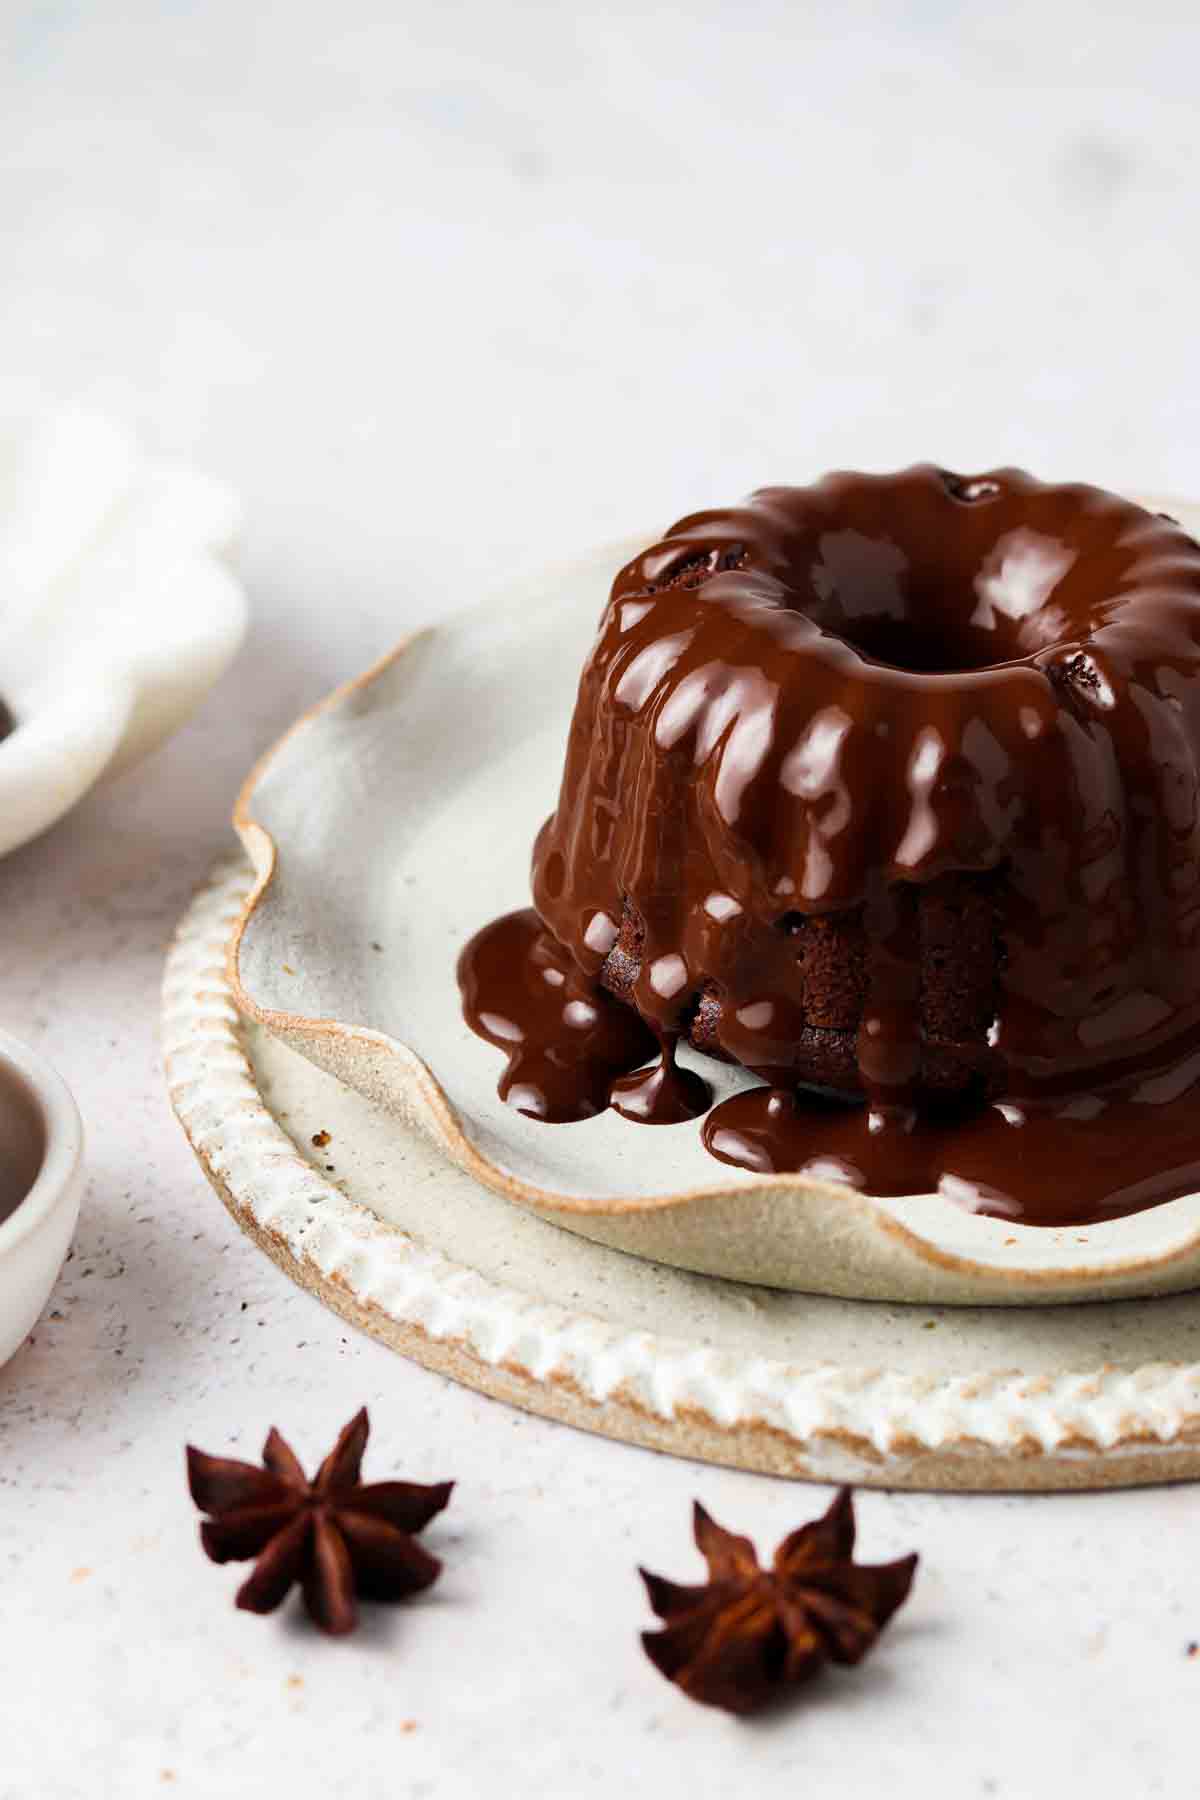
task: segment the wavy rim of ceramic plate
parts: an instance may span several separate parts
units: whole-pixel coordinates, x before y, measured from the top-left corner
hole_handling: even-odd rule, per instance
[[[1103,1267],[1066,1260],[1052,1268],[1003,1268],[944,1247],[897,1218],[877,1196],[808,1175],[783,1174],[755,1175],[732,1186],[719,1181],[647,1195],[573,1195],[542,1188],[506,1171],[484,1156],[464,1131],[457,1112],[433,1070],[411,1047],[386,1033],[368,1027],[264,1006],[248,991],[241,978],[240,957],[244,937],[271,890],[281,854],[274,838],[253,812],[255,791],[294,739],[316,719],[366,691],[416,646],[446,629],[463,629],[475,614],[495,609],[495,598],[407,636],[358,675],[341,684],[301,714],[252,767],[236,800],[232,822],[254,867],[255,880],[232,925],[226,949],[226,977],[236,1006],[244,1015],[286,1041],[322,1039],[392,1055],[402,1064],[416,1119],[460,1168],[503,1197],[538,1211],[548,1210],[561,1216],[616,1218],[683,1208],[699,1203],[734,1199],[752,1191],[786,1195],[800,1188],[870,1213],[873,1224],[930,1267],[1003,1287],[1007,1279],[1047,1291],[1088,1281],[1087,1304],[1107,1297],[1104,1290],[1148,1270],[1167,1271],[1200,1250],[1200,1225],[1162,1251],[1135,1252],[1106,1261]],[[1093,1250],[1106,1231],[1105,1221],[1089,1228]],[[1164,1212],[1176,1203],[1168,1201],[1155,1211]]]
[[[496,1282],[384,1220],[325,1177],[288,1138],[259,1091],[227,971],[228,937],[259,877],[240,858],[219,867],[188,908],[169,954],[163,983],[162,1046],[171,1103],[206,1176],[237,1223],[291,1278],[340,1315],[415,1361],[501,1400],[574,1426],[670,1453],[793,1478],[936,1490],[1049,1490],[1147,1483],[1200,1477],[1200,1363],[1111,1364],[1047,1375],[1007,1368],[942,1377],[828,1363],[799,1365],[621,1325]]]

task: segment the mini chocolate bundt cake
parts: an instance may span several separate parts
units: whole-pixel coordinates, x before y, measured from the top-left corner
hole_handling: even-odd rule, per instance
[[[1172,520],[1087,485],[1046,485],[1014,469],[965,478],[922,465],[890,477],[837,473],[810,487],[764,489],[736,508],[688,516],[619,572],[580,684],[558,806],[536,840],[532,890],[537,914],[583,974],[635,1009],[662,1041],[687,1036],[701,1051],[742,1064],[777,1087],[817,1087],[889,1109],[1098,1078],[1200,1026],[1200,549]]]

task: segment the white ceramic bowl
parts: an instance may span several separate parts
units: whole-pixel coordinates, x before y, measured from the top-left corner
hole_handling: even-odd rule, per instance
[[[226,564],[238,527],[239,503],[227,487],[196,472],[147,455],[128,431],[103,417],[72,410],[48,415],[17,435],[0,430],[0,695],[16,719],[16,729],[0,742],[0,855],[50,827],[99,780],[119,773],[154,749],[187,718],[228,664],[245,635],[247,607],[242,589]]]
[[[48,1298],[68,1250],[78,1216],[83,1177],[83,1129],[74,1099],[58,1074],[35,1053],[5,1032],[0,1031],[0,1156],[9,1168],[28,1164],[32,1182],[23,1198],[4,1217],[0,1201],[0,1365],[14,1354],[36,1322]]]

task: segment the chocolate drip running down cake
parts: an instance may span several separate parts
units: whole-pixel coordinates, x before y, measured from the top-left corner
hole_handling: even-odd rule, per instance
[[[1087,485],[1046,485],[1011,469],[968,478],[923,465],[891,477],[836,474],[808,488],[765,488],[740,507],[688,516],[618,574],[580,685],[558,804],[533,849],[533,907],[486,928],[465,951],[459,970],[469,1022],[510,1055],[502,1092],[524,1111],[550,1121],[586,1117],[611,1103],[632,1118],[672,1123],[705,1111],[710,1095],[698,1069],[676,1063],[679,1041],[762,1078],[708,1114],[703,1137],[716,1156],[755,1170],[804,1170],[889,1194],[941,1189],[973,1206],[1046,1222],[1112,1217],[1200,1185],[1200,660],[1200,548],[1174,521]]]

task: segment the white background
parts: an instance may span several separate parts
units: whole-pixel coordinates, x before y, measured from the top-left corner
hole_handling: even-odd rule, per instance
[[[833,1677],[782,1719],[747,1727],[687,1705],[640,1657],[638,1563],[692,1579],[686,1512],[692,1495],[767,1547],[825,1499],[820,1491],[672,1462],[521,1417],[405,1364],[324,1314],[238,1236],[202,1180],[164,1102],[155,1033],[160,957],[191,891],[228,840],[227,811],[240,773],[298,709],[421,622],[550,557],[833,465],[1025,463],[1041,474],[1165,492],[1200,493],[1200,147],[1197,105],[1200,29],[1190,4],[767,4],[677,6],[380,0],[0,0],[0,411],[15,415],[58,398],[99,404],[240,487],[249,507],[243,562],[255,616],[248,651],[196,721],[162,754],[0,869],[0,1018],[55,1059],[80,1098],[91,1136],[91,1178],[76,1252],[34,1340],[0,1376],[0,1797],[103,1795],[656,1795],[1125,1796],[1194,1794],[1200,1670],[1200,1502],[1190,1490],[1043,1500],[862,1496],[864,1554],[924,1553],[914,1600],[860,1674]],[[252,1453],[273,1421],[312,1459],[364,1399],[377,1422],[367,1470],[462,1482],[432,1541],[449,1570],[427,1603],[381,1614],[350,1644],[320,1641],[293,1614],[261,1621],[232,1612],[233,1573],[202,1561],[182,1477],[183,1441]]]

